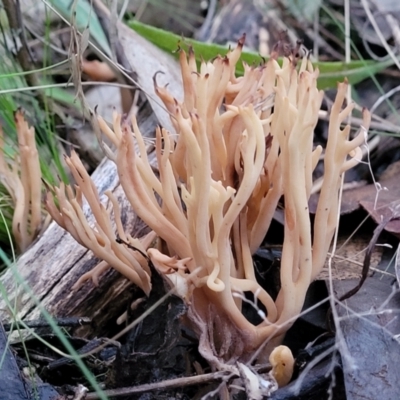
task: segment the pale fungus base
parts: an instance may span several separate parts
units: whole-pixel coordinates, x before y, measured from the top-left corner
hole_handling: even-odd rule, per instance
[[[285,58],[281,67],[274,56],[261,66],[245,66],[244,77],[235,77],[235,67],[241,52],[243,39],[235,50],[210,62],[202,62],[199,71],[192,51],[179,53],[184,87],[184,101],[175,100],[164,87],[158,87],[155,79],[156,92],[169,112],[176,133],[172,134],[161,128],[157,129],[155,145],[159,174],[155,174],[148,160],[144,141],[134,118],[128,123],[115,114],[112,128],[99,116],[98,121],[101,130],[115,146],[116,153],[107,148],[108,156],[115,161],[121,184],[130,203],[137,214],[165,244],[166,255],[152,248],[147,254],[159,271],[174,279],[179,292],[189,305],[189,315],[199,336],[199,351],[217,369],[237,361],[249,359],[260,346],[274,338],[275,343],[288,330],[301,310],[308,287],[323,266],[336,227],[341,176],[348,169],[357,164],[369,125],[369,113],[364,110],[362,127],[354,139],[348,140],[350,126],[341,127],[353,108],[352,104],[344,106],[347,83],[341,83],[330,114],[329,133],[324,160],[324,179],[313,229],[311,225],[308,206],[312,185],[312,174],[323,150],[320,146],[313,148],[313,136],[323,95],[317,88],[318,73],[305,56],[298,67],[293,57]],[[48,209],[58,223],[71,232],[77,240],[138,285],[148,294],[150,287],[150,270],[140,255],[117,243],[108,221],[108,217],[89,178],[81,168],[77,157],[74,153],[67,161],[77,181],[77,199],[68,188],[66,197],[63,188],[56,191],[59,207],[48,196]],[[252,255],[260,245],[268,229],[279,200],[283,196],[285,206],[284,240],[281,267],[281,287],[276,301],[257,283],[253,266]],[[258,312],[263,321],[255,326],[243,316],[241,305],[244,293],[250,293],[264,306]],[[90,228],[83,218],[80,199],[82,194],[88,200],[96,219],[96,225]],[[123,226],[118,225],[118,235],[130,242],[134,239],[124,236]],[[144,251],[149,246],[136,243]],[[117,215],[118,205],[114,203],[114,211]]]

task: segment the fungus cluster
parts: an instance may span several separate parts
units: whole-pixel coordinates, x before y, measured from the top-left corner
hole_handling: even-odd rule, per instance
[[[115,114],[112,128],[99,116],[99,128],[115,147],[115,152],[108,149],[107,154],[115,160],[121,185],[134,211],[150,228],[159,239],[158,246],[148,249],[152,240],[136,241],[135,245],[145,252],[159,271],[172,279],[189,306],[188,313],[200,338],[200,351],[214,366],[248,358],[266,341],[278,342],[300,313],[308,287],[322,268],[336,227],[341,175],[360,160],[359,146],[363,144],[369,124],[369,112],[363,111],[363,124],[353,139],[349,140],[350,125],[343,126],[353,107],[352,103],[344,107],[347,83],[341,83],[330,114],[329,135],[324,156],[324,176],[313,228],[310,220],[308,203],[313,183],[313,171],[322,153],[322,147],[313,145],[313,135],[321,105],[323,93],[317,89],[318,72],[306,56],[297,64],[294,56],[287,57],[279,65],[276,54],[261,66],[245,66],[244,76],[235,77],[235,66],[239,59],[244,41],[240,41],[238,47],[226,55],[201,64],[198,70],[193,51],[179,53],[184,91],[183,101],[173,98],[166,87],[158,87],[155,79],[156,92],[170,114],[175,133],[161,128],[156,129],[155,149],[159,171],[154,171],[148,160],[145,143],[135,120],[125,121]],[[48,209],[54,219],[81,243],[148,293],[150,289],[150,271],[141,255],[118,243],[107,214],[90,179],[74,152],[67,161],[77,182],[76,199],[71,190],[57,189],[58,207],[49,195],[47,199]],[[284,239],[280,272],[280,289],[276,300],[257,282],[253,265],[252,255],[262,243],[280,199],[284,201]],[[254,325],[241,313],[244,294],[252,296],[263,322]],[[82,195],[87,199],[96,220],[95,226],[89,226],[82,213]],[[114,211],[119,236],[129,243],[135,241],[124,232],[118,216],[118,204],[113,201]]]
[[[42,189],[40,162],[35,140],[35,131],[33,127],[30,127],[25,119],[23,111],[20,109],[16,111],[14,116],[18,141],[18,151],[6,145],[3,132],[0,124],[0,183],[4,186],[11,198],[13,212],[12,223],[12,233],[16,243],[18,252],[22,253],[26,250],[43,228],[46,223],[42,214],[42,202],[41,187]],[[2,203],[4,199],[0,199]]]

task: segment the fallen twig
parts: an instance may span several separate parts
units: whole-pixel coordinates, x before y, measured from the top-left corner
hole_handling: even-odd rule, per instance
[[[106,390],[103,393],[108,396],[113,397],[123,396],[136,393],[143,393],[151,391],[170,389],[187,386],[196,385],[209,382],[221,380],[231,375],[231,372],[227,371],[220,371],[206,374],[188,377],[183,377],[174,379],[166,380],[160,382],[116,389]],[[86,394],[85,400],[94,400],[99,398],[98,394],[94,392]]]

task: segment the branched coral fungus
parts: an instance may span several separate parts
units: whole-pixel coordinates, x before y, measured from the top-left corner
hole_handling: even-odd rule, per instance
[[[18,151],[12,156],[7,157],[3,132],[0,125],[0,182],[6,189],[11,197],[14,209],[12,223],[12,232],[19,252],[25,251],[37,236],[43,227],[44,216],[42,215],[41,172],[39,158],[35,140],[35,131],[33,127],[29,127],[28,123],[25,119],[23,111],[20,109],[15,112],[15,122],[18,141]]]
[[[61,184],[60,188],[54,188],[54,193],[58,201],[58,208],[54,201],[52,193],[48,192],[46,199],[46,208],[57,223],[71,234],[77,242],[91,250],[98,257],[103,260],[92,272],[82,277],[74,286],[79,287],[83,280],[92,278],[96,284],[98,277],[107,267],[111,266],[121,273],[141,288],[147,295],[150,290],[150,271],[146,259],[136,252],[128,248],[123,244],[118,242],[111,223],[110,215],[100,201],[98,192],[78,156],[74,151],[70,157],[66,157],[66,161],[77,184],[76,195],[74,196],[72,190],[69,186],[65,189],[65,185]],[[145,248],[142,243],[127,236],[123,230],[121,222],[118,204],[113,194],[107,190],[106,195],[112,202],[118,234],[124,241],[136,246],[140,251],[145,252]],[[91,227],[86,219],[82,209],[83,197],[88,201],[96,221],[95,227]]]
[[[352,108],[350,104],[342,110],[347,84],[339,84],[337,96],[331,111],[328,140],[324,158],[325,174],[313,230],[307,206],[312,186],[312,174],[322,152],[322,147],[313,148],[313,136],[323,95],[317,88],[318,70],[314,70],[309,60],[305,57],[297,68],[293,57],[285,58],[281,66],[274,56],[263,65],[245,68],[244,77],[235,77],[235,66],[241,53],[242,39],[236,49],[210,62],[202,62],[199,71],[192,51],[187,55],[181,50],[180,59],[184,89],[184,99],[180,101],[172,97],[164,87],[158,87],[154,78],[157,93],[170,113],[176,136],[161,128],[157,129],[155,150],[160,174],[155,174],[149,163],[143,139],[134,118],[128,123],[115,114],[112,130],[100,116],[99,127],[116,147],[115,159],[121,184],[135,212],[164,242],[164,255],[155,249],[148,250],[148,255],[160,272],[174,277],[177,286],[188,278],[184,296],[189,305],[189,314],[200,337],[200,351],[214,366],[250,357],[263,342],[280,337],[291,325],[301,310],[308,287],[323,266],[336,226],[340,182],[342,173],[359,161],[358,147],[362,144],[369,125],[369,114],[365,110],[363,125],[354,139],[348,140],[349,126],[341,128]],[[283,197],[285,207],[284,240],[281,267],[281,287],[277,298],[273,299],[256,280],[252,257],[264,238],[279,201]],[[263,322],[255,326],[242,314],[241,303],[245,293],[252,293],[255,303],[262,304],[258,310]],[[142,287],[148,288],[147,272],[140,275],[136,267],[135,283],[142,279]],[[92,241],[99,242],[103,228],[99,225]],[[87,180],[78,184],[82,192],[92,184]],[[58,217],[53,205],[49,210]]]

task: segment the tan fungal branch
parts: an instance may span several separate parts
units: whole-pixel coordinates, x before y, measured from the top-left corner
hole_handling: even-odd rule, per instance
[[[49,191],[46,198],[46,208],[56,222],[70,233],[78,243],[93,251],[96,256],[105,262],[99,264],[93,272],[86,275],[77,283],[78,287],[84,280],[91,278],[96,283],[100,274],[110,266],[114,268],[141,288],[148,295],[150,290],[150,271],[146,259],[137,252],[118,242],[117,237],[111,222],[110,213],[101,202],[97,190],[76,153],[72,151],[71,157],[65,157],[66,162],[70,169],[76,182],[76,195],[74,195],[71,188],[63,184],[58,188],[54,188],[54,194],[57,199],[58,205],[54,201],[53,194]],[[124,241],[132,244],[135,248],[139,248],[143,253],[147,249],[138,241],[133,239],[123,231],[120,219],[119,206],[112,192],[108,191],[104,194],[109,198],[112,204],[117,227],[118,234]],[[87,201],[92,211],[95,221],[93,225],[89,223],[83,211],[83,198]]]
[[[184,88],[184,100],[173,99],[166,88],[158,87],[155,76],[156,92],[169,111],[177,136],[172,136],[163,128],[157,129],[155,150],[160,174],[155,174],[149,163],[143,138],[135,120],[121,122],[121,117],[115,114],[112,130],[100,116],[98,125],[116,148],[115,155],[108,151],[116,163],[121,184],[135,212],[165,243],[165,255],[157,249],[149,249],[148,254],[158,270],[167,275],[187,291],[182,294],[190,306],[190,314],[204,343],[210,342],[209,351],[202,345],[203,355],[216,365],[216,358],[225,362],[248,357],[264,342],[281,336],[291,325],[301,310],[308,287],[323,266],[335,230],[339,201],[339,190],[342,173],[358,162],[359,148],[369,127],[369,113],[364,111],[363,127],[354,139],[348,139],[350,126],[341,127],[352,109],[352,104],[343,108],[347,83],[341,83],[331,112],[328,143],[325,152],[325,175],[313,228],[307,207],[313,183],[313,173],[323,149],[313,146],[313,137],[323,95],[317,88],[318,73],[305,56],[298,68],[293,57],[285,58],[281,66],[275,56],[261,66],[246,66],[243,77],[236,77],[234,73],[243,43],[241,39],[238,47],[223,57],[217,57],[211,62],[202,62],[198,70],[192,50],[187,55],[181,50],[180,59]],[[49,210],[83,245],[96,250],[99,257],[105,259],[98,249],[107,246],[115,254],[120,252],[126,262],[128,255],[113,242],[111,228],[90,180],[78,166],[77,156],[73,155],[69,163],[78,185],[78,195],[81,191],[88,201],[96,218],[98,230],[91,232],[79,216],[79,202],[58,192],[61,210],[57,212],[49,197]],[[280,278],[281,287],[277,298],[273,299],[256,280],[252,256],[263,241],[279,201],[283,196],[285,211],[285,226]],[[142,264],[128,268],[116,263],[116,268],[148,291],[150,287],[148,271]],[[252,293],[261,322],[253,325],[241,312],[245,293]],[[236,345],[226,348],[227,337]],[[190,275],[190,282],[180,285]]]
[[[29,246],[40,232],[43,227],[45,218],[43,214],[42,205],[42,195],[41,191],[42,187],[39,157],[36,145],[34,128],[29,126],[25,119],[23,111],[20,109],[15,112],[14,116],[18,142],[18,151],[11,156],[7,156],[6,145],[2,128],[0,127],[0,181],[4,186],[11,197],[13,205],[12,233],[16,243],[18,252],[24,252]]]

